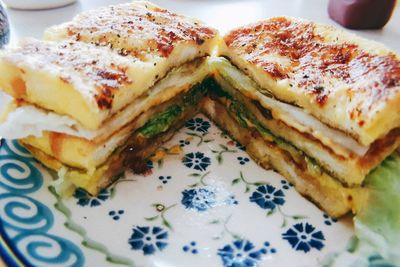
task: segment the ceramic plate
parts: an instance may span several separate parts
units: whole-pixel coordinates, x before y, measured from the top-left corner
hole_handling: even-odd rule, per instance
[[[148,161],[150,171],[145,175],[134,175],[127,171],[115,184],[93,197],[78,188],[70,198],[61,198],[55,193],[51,175],[14,141],[4,141],[0,151],[0,207],[1,253],[8,265],[59,266],[114,266],[120,264],[139,266],[319,266],[328,255],[344,250],[353,233],[349,220],[334,220],[296,192],[292,185],[274,171],[263,169],[250,159],[241,145],[233,141],[201,114],[192,119],[159,151],[158,155],[165,154],[160,160]]]
[[[33,0],[3,0],[4,3],[10,8],[20,9],[27,10],[36,10],[47,9],[65,6],[75,2],[77,0],[39,0],[41,1]]]

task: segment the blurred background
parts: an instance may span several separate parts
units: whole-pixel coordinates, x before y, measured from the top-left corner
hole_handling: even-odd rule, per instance
[[[299,17],[333,25],[340,26],[328,16],[328,0],[211,0],[154,0],[155,3],[179,13],[195,17],[218,29],[223,33],[232,28],[241,25],[250,23],[254,21],[268,17],[283,15]],[[7,11],[11,26],[11,38],[14,42],[18,37],[29,36],[40,38],[44,29],[52,25],[61,23],[70,20],[73,16],[82,11],[106,5],[127,2],[128,0],[43,0],[8,0],[3,2],[11,4],[18,2],[24,4],[30,4],[50,2],[54,3],[59,1],[60,5],[64,5],[73,2],[73,3],[63,7],[53,9],[29,11],[27,10],[19,10],[8,8]],[[384,43],[391,48],[400,52],[400,14],[398,0],[391,19],[383,29],[379,30],[356,30],[357,34]],[[371,0],[376,2],[385,0]],[[348,2],[352,0],[344,0]]]

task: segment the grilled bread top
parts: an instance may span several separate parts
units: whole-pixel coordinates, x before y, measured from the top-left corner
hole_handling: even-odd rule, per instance
[[[210,48],[208,44],[213,43],[218,32],[195,19],[176,14],[149,2],[141,1],[135,1],[131,3],[110,6],[84,12],[76,16],[72,21],[47,29],[44,35],[45,39],[56,40],[69,38],[77,41],[88,42],[102,46],[109,46],[113,48],[122,55],[131,55],[145,61],[150,61],[160,58],[168,58],[175,54],[184,53],[189,54],[203,46]],[[209,52],[209,48],[201,52]],[[195,51],[197,55],[200,52]]]
[[[335,28],[299,19],[284,17],[277,17],[234,29],[225,35],[219,51],[220,55],[228,57],[231,61],[260,85],[264,89],[266,94],[271,94],[279,100],[299,106],[330,126],[341,130],[352,136],[363,145],[368,145],[378,138],[384,136],[392,129],[400,126],[400,61],[398,55],[381,45],[355,36]]]
[[[49,29],[45,37],[52,40],[40,41],[31,39],[23,41],[18,47],[9,48],[0,54],[0,88],[17,98],[63,115],[67,115],[78,121],[89,130],[96,130],[108,119],[142,95],[173,68],[200,57],[210,55],[219,34],[213,29],[205,26],[196,20],[175,14],[146,2],[134,2],[132,3],[105,7],[78,15],[73,21]]]
[[[141,78],[156,74],[155,68],[152,64],[139,61],[131,57],[124,57],[114,53],[108,47],[96,47],[86,43],[71,41],[51,42],[32,39],[26,39],[17,47],[7,49],[0,54],[0,87],[15,98],[34,104],[44,109],[51,110],[63,115],[67,115],[75,119],[89,129],[96,129],[106,119],[110,116],[117,103],[125,102],[124,96],[132,98],[139,93],[138,91],[148,87],[149,82]]]

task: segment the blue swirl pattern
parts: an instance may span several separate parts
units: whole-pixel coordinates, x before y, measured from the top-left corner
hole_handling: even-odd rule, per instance
[[[19,157],[27,160],[31,160],[34,161],[34,157],[30,154],[28,150],[23,147],[15,140],[11,141],[3,141],[2,146],[2,150],[3,148],[6,150],[7,154],[13,155],[15,157]]]
[[[0,195],[0,207],[3,212],[2,213],[1,219],[4,225],[8,227],[18,231],[31,232],[47,232],[53,224],[53,215],[47,206],[29,197],[16,194],[12,193],[5,193]]]
[[[8,191],[13,192],[19,194],[28,194],[39,190],[43,183],[43,179],[42,175],[39,170],[28,161],[22,161],[24,160],[13,155],[0,155],[0,187],[2,187]]]
[[[84,266],[85,259],[82,250],[70,241],[58,236],[49,233],[54,224],[54,216],[51,210],[47,206],[35,199],[26,195],[39,191],[43,185],[43,176],[39,170],[35,165],[35,161],[28,151],[26,150],[15,141],[5,141],[0,148],[0,226],[4,227],[4,231],[15,246],[17,250],[15,253],[22,256],[30,265],[37,266],[71,266],[75,267]]]
[[[56,265],[65,266],[78,267],[83,266],[83,260],[82,253],[78,247],[70,241],[60,237],[46,233],[36,234],[24,233],[16,236],[13,240],[20,251],[27,251],[26,258],[33,266],[58,266]]]

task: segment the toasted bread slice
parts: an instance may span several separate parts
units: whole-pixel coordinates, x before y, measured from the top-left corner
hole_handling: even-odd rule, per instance
[[[110,135],[105,138],[101,136],[92,140],[80,137],[73,136],[65,133],[45,131],[42,136],[28,136],[19,141],[25,145],[39,149],[48,155],[56,159],[66,165],[76,168],[84,169],[88,171],[95,169],[106,161],[114,151],[125,144],[127,139],[138,129],[142,127],[150,120],[169,109],[170,107],[178,105],[183,112],[189,105],[196,109],[196,104],[204,95],[202,82],[208,74],[207,61],[200,64],[185,64],[187,68],[181,68],[171,73],[164,79],[158,83],[150,90],[151,94],[131,104],[137,109],[133,110],[129,107],[127,112],[132,115],[132,120],[122,126],[115,129],[110,129]],[[198,68],[193,70],[194,65]],[[189,69],[193,72],[188,73]],[[12,124],[11,120],[8,124]]]
[[[124,57],[114,53],[111,49],[104,47],[97,47],[86,43],[70,41],[52,42],[27,39],[21,43],[19,47],[13,48],[3,51],[0,56],[0,88],[17,99],[21,99],[45,109],[53,111],[61,115],[67,115],[81,123],[85,127],[92,130],[98,129],[103,122],[122,107],[140,95],[155,82],[155,75],[159,72],[153,64],[139,61],[131,57]]]
[[[400,128],[393,129],[386,135],[376,140],[370,146],[363,146],[351,137],[322,123],[303,109],[282,102],[272,97],[261,93],[261,89],[246,75],[223,58],[213,58],[210,63],[215,70],[215,78],[220,86],[237,101],[243,104],[247,111],[252,114],[261,125],[270,131],[275,137],[292,145],[302,153],[312,158],[330,174],[348,186],[359,185],[364,181],[366,175],[377,166],[400,145]]]
[[[127,169],[140,174],[144,173],[149,169],[146,164],[149,157],[165,142],[170,139],[179,128],[182,127],[186,120],[194,116],[199,110],[195,107],[190,107],[181,114],[180,118],[174,121],[172,125],[161,134],[142,140],[142,142],[138,142],[138,138],[141,139],[140,135],[134,134],[121,146],[109,156],[105,162],[101,165],[92,170],[88,170],[76,168],[69,166],[41,150],[27,144],[21,144],[25,147],[45,166],[57,172],[59,177],[59,183],[61,188],[58,193],[63,194],[64,190],[69,192],[78,187],[83,189],[93,195],[97,195],[100,191],[108,186],[114,181]]]
[[[378,43],[360,38],[335,28],[299,19],[284,17],[276,17],[235,29],[225,35],[219,51],[220,55],[227,57],[244,72],[250,76],[264,91],[283,101],[303,108],[321,121],[354,137],[361,144],[367,146],[379,138],[384,136],[393,129],[400,127],[400,61],[398,55]]]
[[[6,50],[0,56],[0,69],[1,73],[0,86],[4,90],[15,97],[78,120],[82,125],[91,130],[98,129],[105,120],[140,96],[157,81],[164,77],[172,68],[201,57],[211,54],[218,37],[217,31],[204,25],[197,20],[176,14],[146,2],[133,2],[133,3],[111,6],[89,11],[77,16],[73,21],[49,29],[45,35],[49,41],[26,40],[19,47]]]
[[[109,6],[84,12],[76,16],[72,21],[56,26],[51,27],[45,31],[44,38],[50,40],[59,40],[68,39],[90,43],[100,46],[110,46],[122,55],[131,55],[143,61],[151,61],[158,64],[166,60],[176,64],[180,64],[184,61],[190,60],[196,57],[203,56],[210,53],[218,39],[218,34],[216,30],[205,25],[199,20],[177,14],[145,1],[135,1],[130,3]]]
[[[364,197],[365,193],[361,187],[346,188],[338,181],[326,173],[316,173],[306,168],[300,168],[295,161],[286,151],[267,141],[260,135],[251,130],[242,128],[238,122],[230,114],[230,113],[224,105],[210,98],[204,98],[202,106],[202,110],[216,123],[222,128],[226,130],[232,137],[245,146],[250,156],[263,167],[268,168],[272,167],[288,179],[293,184],[298,192],[311,200],[325,211],[332,217],[339,217],[349,212],[357,212],[359,203]]]

